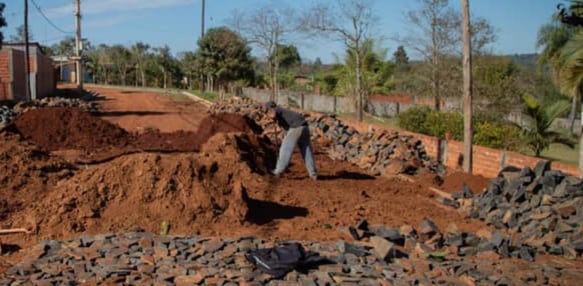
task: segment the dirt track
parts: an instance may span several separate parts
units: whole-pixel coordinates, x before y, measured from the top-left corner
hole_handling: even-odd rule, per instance
[[[366,218],[370,223],[397,226],[408,224],[417,227],[424,218],[430,218],[444,229],[453,222],[463,231],[474,231],[487,227],[484,223],[469,219],[437,203],[428,189],[433,183],[433,177],[419,178],[414,184],[395,178],[370,177],[351,164],[330,160],[316,145],[316,160],[321,180],[313,181],[308,177],[299,154],[294,154],[290,170],[277,181],[266,172],[275,164],[275,147],[248,131],[252,129],[235,117],[200,124],[207,115],[203,107],[191,102],[175,102],[165,95],[101,89],[95,89],[104,99],[100,101],[102,113],[97,117],[86,117],[76,121],[90,127],[76,126],[67,128],[82,138],[89,136],[102,139],[117,133],[114,141],[101,140],[113,149],[96,149],[90,153],[80,152],[87,158],[110,158],[102,162],[93,164],[79,164],[79,151],[84,145],[70,145],[64,157],[62,151],[34,141],[25,144],[12,135],[5,135],[2,152],[14,160],[3,165],[8,168],[2,180],[11,191],[0,194],[3,227],[38,227],[38,239],[59,239],[87,234],[143,230],[158,233],[162,222],[169,222],[172,234],[199,234],[207,236],[231,237],[252,235],[266,238],[308,240],[351,239],[344,228]],[[213,137],[197,152],[172,147],[178,141],[191,140],[202,143],[214,133],[209,131],[238,121],[236,130],[247,132],[238,136],[224,134]],[[445,191],[458,191],[464,181],[477,191],[487,186],[487,179],[454,173],[445,179]],[[38,125],[31,130],[49,130],[42,124],[51,124],[51,130],[59,130],[58,125],[72,124],[67,118],[44,118],[48,111],[39,110],[37,115],[29,110],[27,125]],[[125,149],[129,143],[114,145],[144,132],[150,136],[147,142],[164,142],[152,151],[145,147]],[[1,238],[4,244],[26,248],[37,241],[31,236],[15,235]],[[125,128],[125,133],[112,127],[95,129],[91,126],[106,126],[101,118]],[[54,138],[68,138],[74,133]],[[159,133],[155,129],[173,134]]]

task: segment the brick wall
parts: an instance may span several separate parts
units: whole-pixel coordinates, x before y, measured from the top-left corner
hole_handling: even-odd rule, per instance
[[[10,87],[11,78],[10,75],[11,51],[8,50],[4,51],[0,51],[0,101],[4,100],[8,100],[11,98]]]
[[[496,177],[499,171],[506,166],[510,165],[522,168],[526,166],[534,168],[538,162],[545,159],[528,156],[514,152],[500,150],[474,145],[473,148],[473,174],[491,178]],[[451,140],[441,140],[441,149],[443,150],[442,159],[446,166],[456,170],[461,170],[463,162],[463,142]],[[436,158],[438,153],[439,144],[439,140],[435,137],[404,131],[398,133],[410,135],[422,141],[425,146],[427,152],[431,157]],[[553,162],[551,167],[555,170],[560,170],[566,173],[574,175],[578,175],[578,166],[564,164],[557,162]],[[360,132],[366,132],[372,128],[379,130],[383,128],[375,125],[364,123],[342,120],[346,124],[353,127]],[[393,130],[388,127],[383,129]]]
[[[13,87],[12,100],[26,100],[26,82],[25,78],[26,74],[25,67],[25,52],[17,50],[12,50],[12,74],[13,82],[12,89]]]
[[[36,68],[37,72],[36,76],[37,86],[37,98],[41,98],[49,96],[53,94],[55,89],[55,72],[52,61],[50,58],[43,55],[38,55],[37,60],[38,64]]]
[[[17,49],[7,49],[0,52],[0,100],[26,100],[25,52]],[[56,87],[54,67],[51,59],[41,54],[30,56],[30,73],[35,75],[36,83],[36,98],[42,98],[50,95],[54,93]]]

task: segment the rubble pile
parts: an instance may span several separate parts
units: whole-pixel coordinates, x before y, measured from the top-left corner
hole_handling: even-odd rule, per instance
[[[13,110],[6,106],[0,106],[0,129],[4,128],[5,127],[11,123],[17,115],[17,113]]]
[[[333,115],[307,115],[307,120],[310,125],[312,140],[321,147],[325,147],[330,157],[334,159],[347,161],[357,165],[372,175],[397,174],[404,173],[413,175],[428,171],[440,173],[444,171],[443,167],[429,157],[421,141],[408,135],[404,135],[394,131],[380,130],[372,130],[362,134],[352,127],[344,124]],[[248,99],[233,98],[228,100],[215,103],[210,109],[210,113],[220,113],[224,112],[235,113],[240,113],[254,120],[274,139],[277,135],[275,122],[266,116],[265,111],[261,108],[261,104]]]
[[[485,252],[474,255],[459,256],[454,253],[427,249],[445,241],[451,245],[468,240],[480,240],[475,238],[454,239],[460,234],[441,234],[430,221],[425,221],[418,231],[408,226],[393,229],[384,226],[366,227],[366,231],[373,231],[369,241],[300,241],[306,250],[325,258],[319,263],[314,263],[304,269],[290,270],[281,277],[272,276],[253,266],[246,255],[253,251],[277,246],[277,242],[250,237],[216,239],[193,236],[179,236],[159,235],[143,232],[134,232],[121,235],[111,234],[88,235],[63,241],[45,240],[36,245],[24,260],[10,268],[0,279],[1,284],[74,284],[79,283],[104,284],[132,284],[217,285],[345,285],[552,285],[578,285],[583,277],[577,266],[554,262],[533,262],[497,258],[495,254]],[[410,244],[412,240],[425,241],[421,243]]]
[[[522,169],[516,168],[507,168],[501,171],[498,177],[492,180],[485,192],[476,197],[467,186],[453,195],[461,205],[469,205],[470,217],[481,219],[499,229],[508,229],[513,234],[514,244],[521,244],[528,245],[533,253],[560,255],[572,259],[580,256],[583,251],[583,190],[583,180],[551,169],[550,162],[540,161],[533,170],[528,167]]]
[[[52,97],[47,97],[39,100],[25,101],[20,102],[14,106],[14,111],[17,113],[21,113],[26,111],[30,109],[42,107],[71,107],[80,108],[86,110],[90,112],[98,112],[98,107],[97,103],[76,98]]]
[[[2,129],[10,124],[18,115],[32,109],[35,109],[41,107],[73,107],[82,109],[93,113],[98,112],[98,104],[94,102],[76,98],[52,97],[47,97],[39,100],[23,101],[19,102],[12,108],[4,105],[0,106],[0,129]]]

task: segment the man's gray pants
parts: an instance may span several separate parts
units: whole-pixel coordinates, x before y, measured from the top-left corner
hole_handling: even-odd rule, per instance
[[[315,167],[313,155],[310,140],[310,133],[308,125],[295,128],[290,128],[287,132],[280,147],[279,156],[274,174],[278,175],[284,172],[290,161],[295,145],[298,144],[300,149],[301,154],[307,169],[311,177],[316,177],[317,173]]]

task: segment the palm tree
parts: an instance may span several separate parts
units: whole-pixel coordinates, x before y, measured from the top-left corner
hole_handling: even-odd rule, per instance
[[[533,96],[527,94],[523,97],[525,104],[525,112],[527,116],[527,123],[523,127],[523,135],[528,147],[539,157],[544,150],[548,148],[551,143],[559,143],[573,148],[575,143],[572,137],[566,135],[550,129],[552,122],[563,113],[569,109],[570,104],[566,101],[558,101],[550,105],[543,105]]]
[[[553,74],[553,79],[557,85],[559,84],[564,61],[561,55],[561,49],[574,37],[577,27],[570,26],[562,24],[557,17],[554,17],[551,23],[546,24],[540,28],[537,37],[537,48],[544,48],[538,58],[538,63],[540,66],[550,64]],[[570,117],[570,131],[574,134],[574,123],[576,115],[577,96],[572,96],[572,101]],[[569,92],[568,95],[572,95]]]
[[[580,30],[561,50],[561,61],[563,61],[563,67],[561,75],[561,91],[567,94],[569,94],[576,98],[580,98],[583,90],[583,31]],[[580,136],[579,171],[579,175],[583,178],[583,147],[583,136]]]

